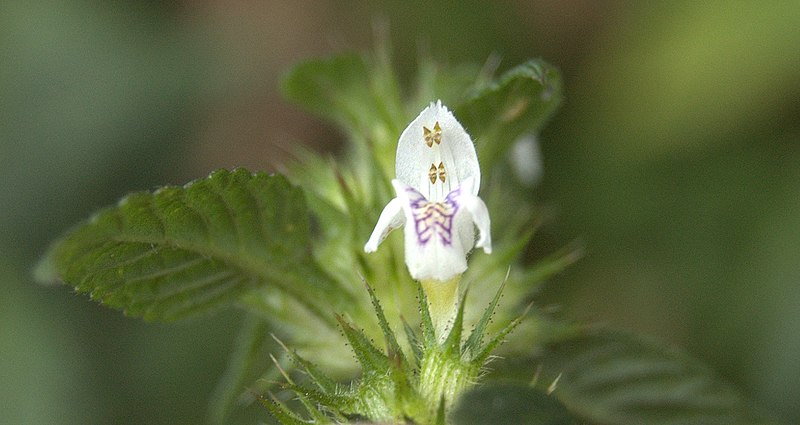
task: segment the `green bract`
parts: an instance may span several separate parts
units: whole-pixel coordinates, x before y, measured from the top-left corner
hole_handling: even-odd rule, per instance
[[[419,308],[422,314],[419,334],[405,323],[406,348],[401,345],[389,324],[373,290],[367,286],[383,336],[386,348],[382,350],[369,340],[365,334],[343,318],[337,316],[340,326],[362,369],[361,377],[347,385],[338,385],[319,371],[317,367],[289,349],[284,347],[296,366],[305,371],[314,387],[297,385],[287,374],[285,387],[293,391],[303,403],[310,419],[318,423],[326,423],[345,418],[361,417],[385,423],[396,423],[443,424],[453,402],[463,392],[477,383],[492,352],[520,322],[521,318],[508,323],[502,330],[483,341],[488,324],[495,311],[503,288],[500,288],[469,335],[463,339],[463,302],[445,339],[440,343],[436,336],[434,325],[428,312],[427,301],[422,287],[418,286]],[[263,404],[284,424],[307,423],[305,419],[290,410],[273,396],[272,400],[262,399]]]

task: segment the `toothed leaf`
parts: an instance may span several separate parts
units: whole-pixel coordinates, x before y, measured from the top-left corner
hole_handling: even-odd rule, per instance
[[[124,198],[117,206],[104,209],[87,222],[80,225],[54,244],[40,266],[40,270],[54,270],[63,281],[101,303],[147,320],[175,320],[234,302],[249,291],[269,287],[293,296],[319,315],[327,317],[330,305],[344,305],[346,292],[340,290],[310,257],[309,219],[302,191],[290,185],[285,178],[237,169],[233,171],[221,170],[181,187],[165,187],[152,193],[134,193]],[[322,293],[326,297],[307,297],[306,293]]]

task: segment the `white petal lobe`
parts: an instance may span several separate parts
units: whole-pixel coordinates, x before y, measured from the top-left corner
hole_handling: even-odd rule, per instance
[[[366,253],[371,253],[376,251],[378,247],[388,235],[391,231],[404,225],[406,219],[400,202],[397,198],[393,198],[384,208],[380,216],[371,236],[365,245],[364,249]]]

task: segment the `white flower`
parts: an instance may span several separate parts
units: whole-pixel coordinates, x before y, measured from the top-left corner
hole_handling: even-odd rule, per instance
[[[405,261],[412,277],[418,280],[448,281],[467,270],[466,256],[475,245],[487,253],[491,253],[490,220],[486,206],[477,195],[480,182],[480,170],[472,140],[448,109],[438,101],[422,111],[401,134],[398,144],[396,159],[396,179],[392,180],[397,196],[389,202],[382,212],[372,234],[364,248],[367,253],[374,252],[390,231],[405,225]],[[475,226],[480,236],[475,243]]]

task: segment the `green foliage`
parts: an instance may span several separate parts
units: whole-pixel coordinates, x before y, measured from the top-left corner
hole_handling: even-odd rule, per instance
[[[372,288],[367,288],[379,325],[384,331],[385,350],[381,350],[362,331],[340,316],[336,316],[341,329],[362,369],[361,377],[346,387],[337,384],[320,372],[316,366],[284,345],[284,349],[295,365],[303,371],[313,386],[296,384],[287,373],[284,388],[290,390],[301,400],[309,417],[317,423],[326,423],[344,418],[360,418],[389,423],[398,423],[410,420],[418,424],[444,424],[454,403],[460,394],[477,383],[487,361],[487,355],[515,326],[516,321],[507,326],[505,331],[494,337],[485,345],[481,343],[485,326],[475,327],[466,341],[462,341],[464,303],[463,299],[449,332],[441,342],[435,338],[433,325],[429,318],[428,303],[419,285],[418,306],[422,316],[420,334],[406,326],[408,350],[418,354],[410,359],[406,357],[397,337],[391,329]],[[261,401],[275,419],[286,425],[305,423],[306,419],[292,412],[287,405],[273,398]],[[485,312],[484,319],[491,317],[500,295],[500,291]]]
[[[326,293],[326,303],[342,304],[346,294],[309,258],[310,244],[308,214],[301,190],[290,185],[284,178],[238,169],[233,171],[220,170],[182,187],[164,187],[152,193],[134,193],[122,199],[117,206],[105,209],[55,243],[38,269],[55,271],[62,280],[93,299],[131,315],[151,320],[173,320],[237,301],[249,291],[275,287],[290,295],[304,306],[324,317],[321,298],[304,296],[309,292]]]
[[[234,407],[242,404],[243,393],[253,392],[260,393],[264,390],[258,384],[268,379],[274,380],[278,372],[269,360],[269,353],[275,349],[275,345],[268,336],[269,324],[265,319],[255,314],[248,314],[241,327],[226,368],[217,385],[216,390],[212,397],[209,412],[209,419],[211,423],[216,424],[226,423]]]
[[[242,392],[261,389],[251,383],[256,379],[283,376],[282,394],[259,396],[260,403],[282,424],[302,424],[362,420],[465,425],[490,424],[764,424],[741,397],[695,361],[679,353],[617,332],[574,332],[575,326],[549,323],[537,310],[524,309],[537,285],[577,259],[576,250],[567,248],[533,264],[515,264],[535,235],[542,218],[532,202],[505,183],[501,165],[511,144],[522,136],[539,131],[562,99],[559,72],[543,61],[531,60],[495,78],[465,66],[453,74],[431,63],[423,63],[412,96],[407,99],[385,51],[372,56],[346,55],[299,64],[287,76],[282,87],[288,98],[344,128],[349,140],[341,162],[303,151],[287,178],[242,170],[220,170],[184,186],[132,194],[78,226],[54,244],[37,269],[42,280],[59,279],[101,303],[148,320],[174,320],[234,303],[250,309],[216,399],[212,420],[222,424]],[[424,105],[439,98],[440,92],[475,139],[488,187],[483,189],[497,235],[493,256],[474,255],[462,281],[466,288],[447,334],[437,336],[423,288],[410,279],[403,263],[401,238],[388,238],[379,252],[366,257],[362,247],[381,208],[392,195],[390,185],[397,139],[406,122]],[[480,384],[493,353],[510,338],[505,347],[512,356],[529,356],[533,347],[540,356],[536,363],[511,363],[516,376],[533,376],[532,364],[540,364],[537,385]],[[356,380],[353,365],[337,364],[330,375],[321,368],[350,357],[343,347],[347,342],[362,372]],[[286,354],[268,371],[263,359],[274,340]],[[313,215],[320,232],[312,238],[310,223]],[[292,350],[269,332],[288,338]],[[284,394],[291,393],[297,403],[285,403]],[[295,382],[299,370],[308,380]],[[382,336],[385,349],[373,342]],[[365,280],[367,291],[355,290]],[[419,323],[406,322],[419,313]]]
[[[552,68],[534,61],[495,80],[471,66],[444,68],[432,62],[421,63],[413,99],[405,99],[386,50],[373,55],[345,55],[299,64],[284,79],[283,90],[287,97],[344,128],[350,142],[342,161],[334,162],[309,152],[300,152],[301,163],[294,166],[288,178],[306,190],[302,191],[282,177],[221,170],[183,187],[166,187],[151,193],[132,193],[114,207],[108,207],[55,243],[36,271],[41,281],[59,279],[103,304],[146,319],[169,321],[230,304],[244,305],[255,314],[247,319],[213,403],[212,420],[221,424],[243,394],[263,386],[251,383],[258,377],[275,379],[264,362],[257,358],[272,346],[265,333],[273,330],[299,348],[287,357],[320,382],[325,381],[320,370],[297,352],[329,367],[339,379],[352,374],[349,358],[335,332],[334,312],[346,313],[347,320],[340,317],[338,327],[354,349],[364,371],[378,371],[401,364],[436,364],[466,355],[463,367],[476,375],[491,350],[475,351],[500,344],[511,327],[482,346],[480,334],[496,331],[486,315],[463,347],[460,329],[474,322],[470,305],[463,305],[455,331],[435,362],[421,348],[435,345],[434,329],[424,326],[421,338],[402,317],[412,317],[418,305],[413,301],[416,287],[404,268],[399,240],[387,241],[380,253],[366,258],[361,247],[384,203],[391,195],[390,181],[398,135],[409,119],[428,103],[442,97],[471,117],[470,131],[489,137],[505,137],[505,146],[521,131],[535,131],[556,103],[541,93],[559,90],[556,86],[537,87],[535,70]],[[498,278],[492,270],[506,267],[525,247],[534,232],[506,226],[509,234],[526,234],[524,240],[497,240],[494,258],[472,269],[465,282]],[[527,96],[530,107],[504,122],[482,116],[498,105],[514,105]],[[411,371],[399,367],[383,387],[401,395],[412,386]],[[432,400],[416,410],[428,412],[439,408],[443,390],[450,398],[466,384],[457,387],[437,386],[425,390]],[[515,300],[530,292],[533,281],[521,270],[506,288]],[[518,314],[516,303],[497,305],[497,298],[491,308],[501,323]],[[367,296],[353,288],[362,276],[375,283]],[[320,237],[311,240],[309,225],[311,213],[319,222]],[[386,356],[369,342],[381,334],[388,345]],[[397,340],[392,324],[403,323],[405,340]],[[480,302],[486,292],[486,285],[476,285],[474,302]],[[402,402],[385,402],[397,412],[407,408]],[[378,316],[377,327],[369,314],[369,298]],[[332,379],[319,393],[331,397]],[[369,396],[370,384],[361,386],[363,398]],[[388,307],[385,311],[376,301],[381,296]],[[311,392],[303,397],[320,402]],[[514,226],[527,226],[523,219]],[[400,346],[409,341],[406,352]]]
[[[503,180],[493,178],[492,168],[505,158],[501,155],[521,134],[537,133],[561,102],[561,89],[558,71],[542,60],[531,60],[496,77],[473,66],[444,66],[430,60],[421,62],[413,87],[401,88],[386,52],[380,51],[374,55],[344,55],[312,60],[295,66],[284,78],[283,91],[289,99],[338,124],[347,132],[348,140],[340,159],[334,162],[309,153],[302,156],[303,163],[293,168],[288,177],[307,190],[310,208],[325,222],[323,239],[316,246],[321,263],[332,274],[352,283],[365,278],[374,284],[376,292],[382,297],[390,320],[414,314],[413,304],[404,301],[416,295],[404,265],[401,240],[390,236],[376,253],[365,257],[362,247],[385,203],[394,196],[389,181],[393,175],[397,139],[407,122],[431,101],[443,98],[475,139],[488,187],[481,189],[491,212],[494,237],[492,255],[474,254],[463,282],[473,293],[465,312],[465,323],[474,324],[484,306],[479,300],[492,299],[497,285],[486,284],[509,280],[504,292],[511,301],[497,306],[499,324],[517,317],[536,285],[578,259],[573,250],[562,251],[540,263],[524,267],[514,266],[509,277],[505,273],[528,245],[542,221],[538,211],[529,199],[512,192]],[[404,102],[398,92],[409,93],[412,97]],[[522,326],[535,326],[536,320],[530,320]],[[497,325],[487,324],[490,331],[496,330]],[[497,152],[481,153],[482,148]]]
[[[270,393],[270,398],[262,397],[260,400],[261,404],[267,409],[274,418],[284,425],[304,425],[313,423],[314,422],[305,420],[292,411],[272,395]]]
[[[547,349],[541,359],[541,373],[539,380],[540,386],[554,388],[553,394],[575,415],[590,423],[609,425],[646,424],[660,425],[721,424],[727,425],[764,424],[772,423],[757,414],[745,399],[729,386],[721,382],[705,367],[683,353],[626,333],[602,330],[585,332],[558,342]]]
[[[384,58],[380,56],[369,57],[359,54],[351,53],[324,59],[312,60],[295,66],[283,81],[283,92],[290,99],[301,104],[309,110],[335,122],[347,130],[364,135],[373,134],[380,128],[389,128],[399,133],[405,123],[405,114],[399,109],[402,104],[399,93],[398,83]]]
[[[528,385],[509,383],[490,383],[475,388],[463,394],[459,399],[451,415],[451,421],[453,425],[575,425],[582,423],[573,419],[565,407],[554,397]]]
[[[554,67],[539,59],[534,59],[517,66],[477,89],[462,103],[455,107],[455,114],[472,134],[476,142],[477,153],[482,165],[486,169],[492,169],[514,141],[525,133],[537,133],[558,108],[562,99],[560,75]]]

